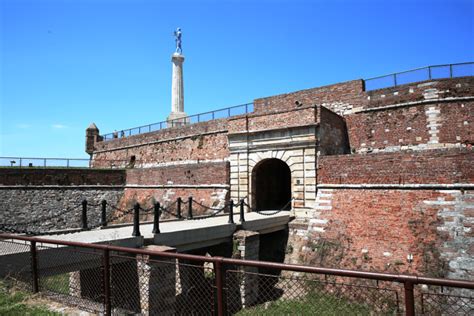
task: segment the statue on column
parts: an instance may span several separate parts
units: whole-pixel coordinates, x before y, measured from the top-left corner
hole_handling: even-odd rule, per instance
[[[176,53],[182,54],[182,41],[181,39],[182,35],[181,28],[177,28],[175,32],[174,30],[174,34],[176,43]]]

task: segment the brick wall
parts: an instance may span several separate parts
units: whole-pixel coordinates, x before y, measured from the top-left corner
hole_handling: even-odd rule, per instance
[[[75,169],[71,168],[67,169],[61,168],[7,168],[2,168],[0,171],[0,185],[8,186],[19,185],[98,185],[125,185],[125,170],[113,169],[109,170],[97,169]]]
[[[430,99],[460,97],[468,97],[474,95],[474,77],[458,77],[460,78],[430,80],[406,84],[393,87],[375,90],[366,92],[367,98],[369,100],[365,106],[366,109],[381,107],[389,105],[428,100]]]
[[[346,154],[350,152],[349,142],[346,124],[344,119],[340,116],[322,106],[318,108],[320,126],[319,127],[318,139],[319,143],[319,151],[321,155],[327,155]]]
[[[363,80],[355,80],[347,82],[341,83],[284,94],[254,100],[254,108],[256,113],[265,113],[277,110],[290,109],[296,108],[295,102],[298,101],[304,106],[317,105],[323,105],[338,113],[357,107],[363,106],[368,101],[364,91],[364,84]]]
[[[147,167],[154,166],[165,163],[176,162],[206,160],[222,160],[228,157],[227,126],[227,120],[216,120],[211,122],[205,122],[186,126],[179,128],[172,128],[150,133],[103,142],[96,143],[96,150],[94,154],[94,166],[101,166],[101,160],[121,160],[130,161],[131,157],[135,155],[135,167]]]
[[[229,133],[235,133],[247,131],[253,132],[272,129],[296,127],[314,124],[318,121],[318,108],[313,106],[303,106],[305,107],[300,107],[288,109],[279,109],[272,112],[244,115],[229,119]]]
[[[474,150],[462,149],[452,149],[450,150],[438,150],[406,153],[388,153],[333,156],[319,156],[317,178],[319,184],[439,184],[474,183],[474,172],[472,167],[474,163]]]
[[[216,184],[225,185],[229,185],[229,163],[226,162],[214,163],[187,164],[154,168],[143,168],[127,169],[127,185],[172,185],[211,185]]]
[[[437,191],[425,190],[421,191],[407,190],[347,190],[342,189],[331,191],[328,206],[322,210],[318,220],[327,221],[324,231],[314,229],[310,234],[310,241],[303,252],[303,257],[309,264],[318,262],[326,266],[337,266],[343,268],[360,269],[368,271],[384,271],[408,273],[416,273],[433,276],[444,276],[447,271],[447,266],[441,257],[441,250],[443,243],[448,237],[445,233],[439,234],[438,227],[443,227],[443,219],[439,217],[440,206],[433,205],[438,201],[450,202],[454,200],[450,194]],[[324,243],[327,244],[324,255],[318,247]],[[406,258],[408,254],[413,254],[413,262],[409,263]]]
[[[422,104],[414,106],[396,108],[353,114],[346,116],[351,147],[356,152],[397,151],[407,149],[413,149],[418,150],[445,147],[458,147],[474,143],[474,137],[472,131],[472,118],[474,114],[474,101],[456,102],[428,104]]]

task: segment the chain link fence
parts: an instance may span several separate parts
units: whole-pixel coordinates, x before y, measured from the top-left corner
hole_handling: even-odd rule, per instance
[[[317,268],[313,267],[182,254],[175,253],[174,249],[162,246],[140,249],[88,244],[0,234],[0,276],[9,284],[21,285],[24,290],[39,293],[49,299],[80,310],[109,315],[128,315],[132,314],[155,315],[302,315],[472,315],[474,311],[474,282],[344,270]]]

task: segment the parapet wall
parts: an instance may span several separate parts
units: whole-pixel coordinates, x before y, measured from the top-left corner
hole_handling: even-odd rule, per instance
[[[69,186],[74,185],[78,186],[97,185],[125,185],[125,170],[121,169],[109,169],[111,170],[100,169],[48,168],[5,168],[0,170],[0,186],[60,186]]]
[[[412,184],[438,185],[445,184],[474,184],[474,156],[472,150],[464,149],[452,149],[450,150],[439,150],[420,152],[391,153],[348,155],[328,156],[321,156],[318,160],[318,170],[317,175],[318,185],[333,184],[393,184],[397,185]]]

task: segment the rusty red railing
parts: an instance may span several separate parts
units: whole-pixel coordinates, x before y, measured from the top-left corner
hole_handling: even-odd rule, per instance
[[[356,310],[408,315],[423,314],[471,314],[474,310],[474,281],[444,279],[407,275],[324,268],[299,265],[187,254],[107,245],[55,240],[6,234],[0,234],[0,277],[17,275],[16,280],[26,283],[33,293],[40,292],[69,304],[81,306],[86,302],[107,315],[125,310],[133,312],[164,313],[173,309],[175,314],[187,314],[191,313],[224,315],[242,312],[246,315],[257,314],[273,314],[288,310],[298,313],[318,313],[322,307],[343,313]]]

